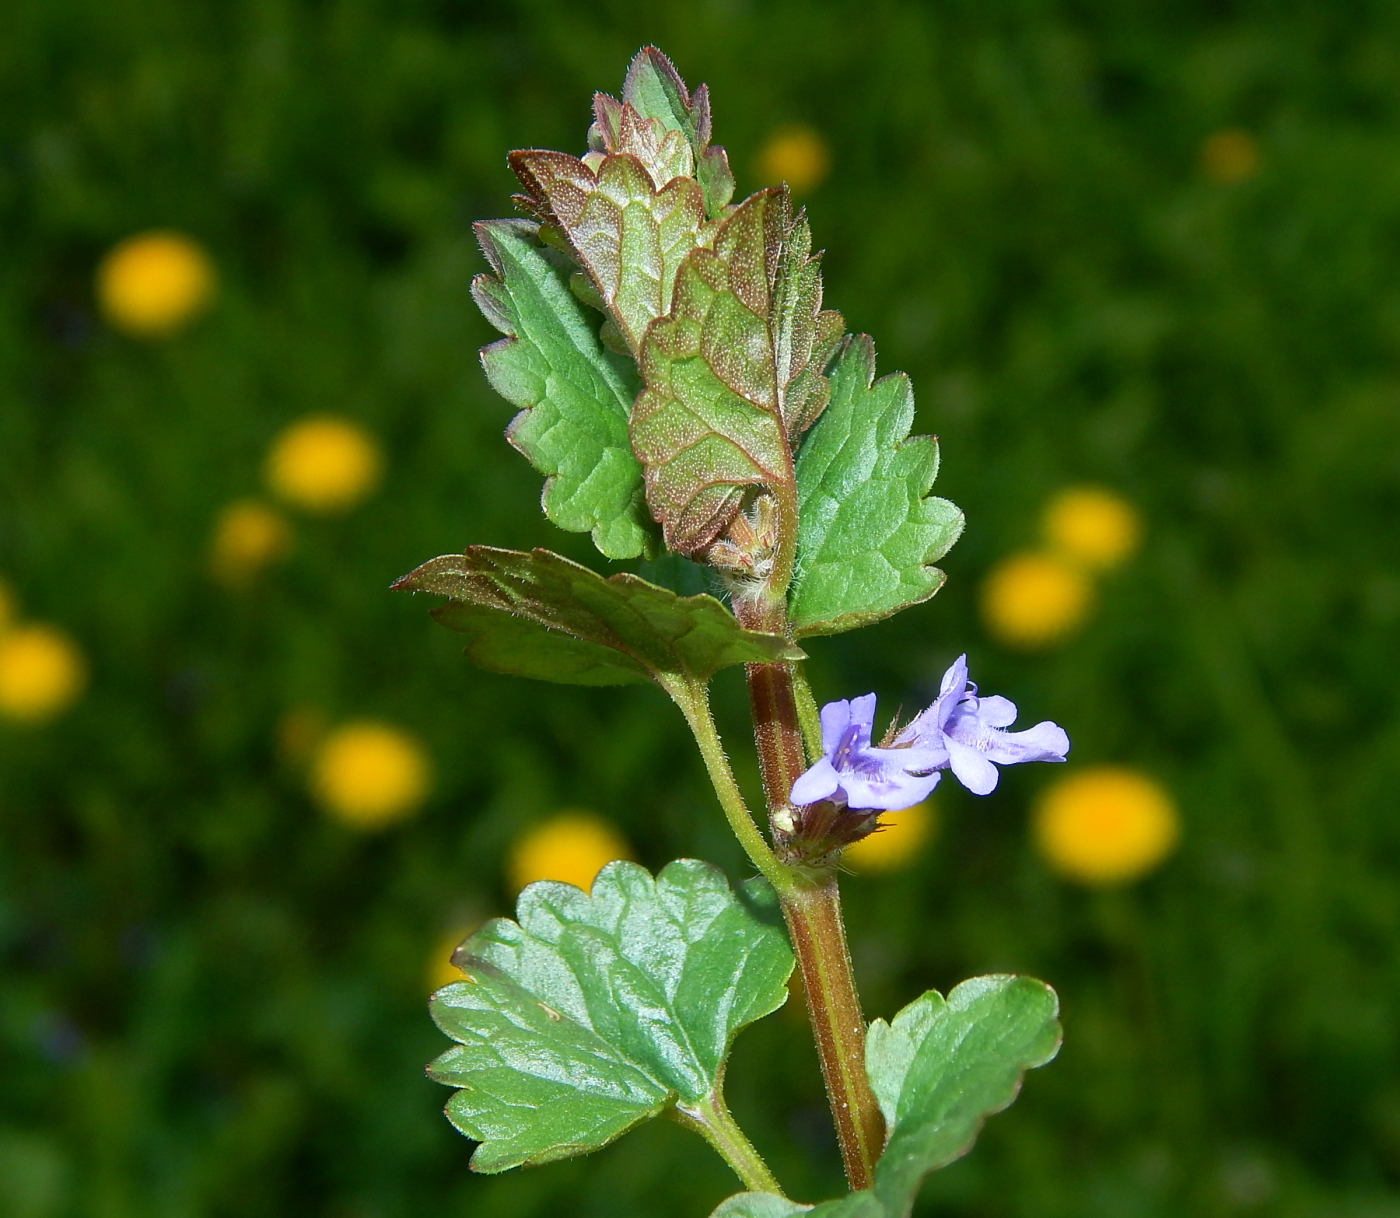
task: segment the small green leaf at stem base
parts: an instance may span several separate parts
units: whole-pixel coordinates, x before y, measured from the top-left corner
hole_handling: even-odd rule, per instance
[[[952,989],[946,1000],[933,990],[908,1005],[892,1021],[874,1020],[867,1033],[866,1064],[871,1084],[889,1127],[889,1137],[875,1170],[874,1187],[806,1209],[772,1194],[740,1193],[723,1203],[711,1218],[781,1218],[804,1211],[812,1218],[908,1218],[924,1178],[969,1151],[986,1117],[1007,1108],[1018,1092],[1025,1071],[1049,1062],[1059,1049],[1058,999],[1046,984],[1027,977],[998,975],[973,978]]]
[[[784,637],[743,629],[721,603],[707,594],[683,597],[626,572],[606,577],[542,548],[527,552],[475,546],[461,554],[436,557],[394,583],[393,589],[441,594],[454,602],[433,612],[439,622],[472,636],[466,654],[487,669],[566,683],[604,685],[651,679],[669,689],[677,682],[704,684],[722,666],[801,659],[804,653]]]
[[[475,231],[495,275],[481,274],[473,283],[473,295],[485,317],[507,336],[481,349],[481,360],[492,387],[520,410],[507,430],[507,439],[547,478],[541,503],[547,516],[565,531],[589,532],[603,555],[620,560],[654,552],[655,528],[644,503],[640,466],[631,450],[627,421],[639,385],[632,362],[605,349],[597,335],[601,319],[580,303],[568,286],[569,273],[558,254],[539,245],[537,225],[520,219],[479,222]]]
[[[964,515],[951,502],[929,495],[939,465],[936,439],[909,435],[915,413],[909,379],[899,372],[874,381],[875,352],[868,335],[847,339],[828,375],[832,397],[804,441],[795,462],[800,521],[797,558],[789,612],[798,637],[841,632],[874,622],[931,597],[944,582],[944,574],[930,564],[945,554],[961,533]]]
[[[490,1173],[593,1151],[675,1103],[703,1115],[719,1092],[725,1058],[738,1030],[782,1006],[793,961],[770,888],[758,879],[734,893],[718,868],[693,860],[678,860],[654,878],[636,864],[615,861],[602,870],[588,895],[568,884],[541,881],[521,894],[516,921],[495,919],[472,936],[452,957],[467,978],[440,989],[431,1000],[434,1019],[458,1044],[431,1064],[430,1077],[459,1089],[446,1105],[449,1118],[460,1131],[481,1143],[470,1162],[474,1170]]]

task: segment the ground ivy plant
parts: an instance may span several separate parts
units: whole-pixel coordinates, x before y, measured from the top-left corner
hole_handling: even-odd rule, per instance
[[[802,1212],[864,1218],[908,1216],[923,1178],[968,1150],[984,1118],[1012,1102],[1025,1071],[1049,1061],[1058,1048],[1057,998],[1047,985],[1024,976],[982,976],[917,998],[891,1019],[866,1023],[850,965],[837,885],[842,849],[880,828],[880,814],[923,801],[947,771],[977,795],[995,788],[999,764],[1064,760],[1069,740],[1053,722],[1009,732],[1017,710],[1006,698],[979,695],[961,658],[948,669],[935,703],[876,743],[873,693],[817,706],[804,676],[802,640],[865,626],[933,597],[945,578],[936,566],[964,525],[960,510],[930,493],[939,461],[935,439],[912,435],[913,393],[902,373],[876,378],[875,346],[823,305],[820,260],[784,186],[763,189],[737,204],[725,150],[713,144],[707,88],[688,90],[668,59],[648,46],[630,64],[620,98],[597,94],[585,155],[531,149],[511,154],[524,218],[479,222],[476,232],[491,269],[473,282],[475,301],[502,337],[481,352],[488,380],[518,411],[505,436],[545,477],[542,508],[559,528],[587,533],[607,560],[642,560],[652,580],[627,571],[606,576],[543,548],[524,553],[479,545],[423,563],[394,587],[446,597],[432,616],[467,637],[466,656],[489,670],[585,686],[653,682],[674,700],[693,732],[722,809],[758,874],[735,887],[709,863],[676,860],[655,876],[627,861],[606,866],[588,892],[542,881],[522,892],[514,920],[495,919],[469,938],[453,957],[465,976],[433,995],[432,1015],[455,1044],[430,1066],[431,1077],[455,1089],[446,1110],[453,1125],[478,1144],[470,1166],[489,1173],[595,1151],[641,1122],[664,1114],[702,1135],[733,1168],[745,1188],[714,1211],[725,1218],[770,1218]],[[851,1194],[813,1206],[789,1198],[724,1104],[725,1058],[738,1031],[781,1006],[794,965],[799,968]],[[766,802],[766,834],[744,803],[709,709],[708,682],[721,667],[745,665]],[[719,596],[673,591],[686,564],[705,574]]]

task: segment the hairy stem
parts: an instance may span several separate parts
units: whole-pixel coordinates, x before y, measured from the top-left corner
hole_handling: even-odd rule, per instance
[[[806,678],[802,664],[792,664],[793,683],[799,724],[806,749],[808,761],[813,761],[822,754],[820,714],[809,683]]]
[[[781,896],[793,890],[796,884],[795,873],[777,858],[749,812],[735,779],[710,709],[707,688],[697,683],[678,684],[668,690],[683,712],[702,755],[710,778],[727,819],[750,860]]]
[[[793,785],[807,767],[806,758],[792,679],[792,665],[783,662],[745,665],[761,771],[770,817],[790,807],[789,795]]]
[[[846,1175],[852,1191],[868,1188],[885,1140],[885,1123],[868,1081],[865,1066],[865,1021],[856,989],[846,942],[836,875],[831,873],[783,898],[782,905],[802,977],[823,1076],[840,1145]]]
[[[782,1188],[761,1156],[738,1125],[729,1111],[720,1090],[716,1090],[692,1106],[678,1105],[668,1113],[679,1123],[704,1137],[734,1171],[748,1190],[784,1195]]]
[[[813,878],[798,871],[799,880],[778,891],[797,959],[848,1182],[854,1191],[868,1187],[884,1141],[884,1121],[866,1076],[864,1060],[865,1022],[849,957],[835,872],[827,872]],[[746,666],[756,737],[770,819],[793,824],[789,793],[807,765],[792,664],[751,664]],[[742,605],[736,600],[736,615],[747,628],[775,629],[773,602]],[[785,631],[784,610],[777,609],[778,628]]]

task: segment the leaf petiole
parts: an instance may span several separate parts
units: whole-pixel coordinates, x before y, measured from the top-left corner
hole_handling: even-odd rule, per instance
[[[700,1134],[735,1172],[748,1190],[785,1196],[773,1173],[731,1115],[719,1087],[693,1105],[678,1104],[666,1113],[676,1122]]]
[[[707,771],[727,819],[750,860],[784,901],[798,889],[797,874],[777,858],[752,817],[736,782],[710,709],[707,687],[700,682],[668,677],[663,684],[686,718],[706,765]]]

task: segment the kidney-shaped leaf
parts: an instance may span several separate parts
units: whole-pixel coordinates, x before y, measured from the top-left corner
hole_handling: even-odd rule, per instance
[[[874,1187],[809,1209],[770,1194],[741,1193],[723,1203],[711,1218],[781,1218],[804,1211],[811,1218],[908,1218],[924,1178],[969,1151],[985,1118],[1007,1107],[1017,1095],[1024,1072],[1052,1060],[1059,1047],[1058,999],[1051,988],[1031,977],[996,975],[971,979],[954,988],[946,999],[931,990],[904,1008],[892,1021],[874,1020],[867,1034],[866,1065],[872,1088],[890,1129],[888,1140],[876,1168]]]
[[[997,975],[973,978],[955,987],[946,998],[930,990],[903,1009],[889,1024],[877,1019],[867,1033],[867,1073],[891,1133],[877,1168],[874,1190],[891,1215],[907,1215],[924,1177],[969,1151],[985,1118],[1007,1107],[1015,1098],[1025,1071],[1045,1064],[1057,1053],[1061,1035],[1056,994],[1050,987],[1031,977]]]
[[[431,1078],[459,1089],[448,1102],[446,1114],[459,1131],[481,1142],[470,1163],[474,1170],[490,1173],[596,1150],[673,1103],[693,1105],[717,1093],[725,1057],[738,1030],[782,1005],[793,960],[772,893],[763,881],[752,881],[736,895],[719,869],[697,860],[678,860],[654,878],[634,863],[615,862],[602,869],[589,895],[570,885],[546,881],[526,887],[519,900],[516,921],[493,919],[469,939],[452,958],[467,977],[434,995],[431,1010],[440,1028],[459,1043],[429,1066]]]
[[[447,626],[473,635],[466,654],[489,669],[568,683],[613,684],[652,678],[665,687],[675,680],[704,682],[720,668],[739,663],[787,661],[804,658],[800,649],[781,636],[743,629],[720,602],[707,594],[683,597],[626,572],[605,577],[557,554],[539,548],[529,553],[474,545],[461,554],[434,558],[394,583],[394,589],[438,593],[461,603],[441,607],[434,615]]]

